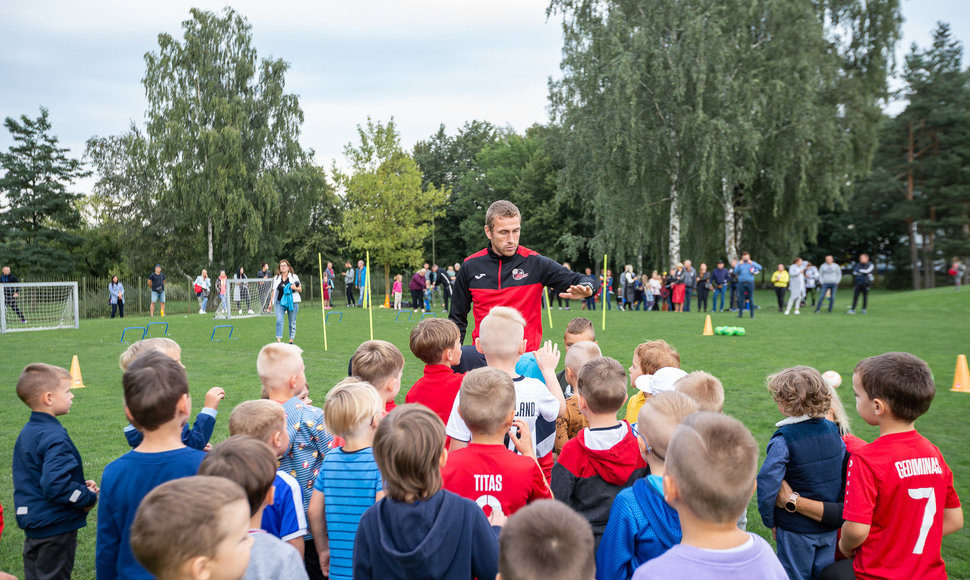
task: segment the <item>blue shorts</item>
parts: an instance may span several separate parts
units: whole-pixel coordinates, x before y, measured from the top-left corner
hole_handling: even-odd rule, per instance
[[[153,290],[151,293],[151,302],[154,303],[158,302],[165,303],[165,291],[157,292]]]

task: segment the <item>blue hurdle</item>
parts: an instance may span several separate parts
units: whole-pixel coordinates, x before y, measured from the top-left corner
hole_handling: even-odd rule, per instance
[[[332,312],[328,312],[325,317],[325,321],[328,322],[331,315],[338,315],[338,319],[337,322],[342,322],[343,311],[332,311]]]
[[[411,319],[411,315],[413,314],[411,310],[399,310],[396,315],[395,318],[395,322],[399,322],[399,317],[403,314],[407,314],[408,318],[407,319],[409,322]]]
[[[143,332],[142,336],[139,340],[144,339],[147,333],[147,327],[125,327],[122,333],[120,342],[124,344],[125,333],[130,330],[139,330]]]
[[[423,312],[421,316],[421,320],[423,320],[427,317],[436,318],[436,314],[433,312]]]
[[[168,330],[168,322],[149,322],[145,328],[145,336],[147,336],[150,332],[151,327],[154,325],[160,325],[164,326],[164,336],[167,336]]]
[[[229,324],[230,325],[218,325],[214,326],[212,333],[210,337],[210,341],[220,342],[223,339],[215,339],[215,335],[217,330],[221,328],[229,328],[228,336],[225,338],[228,340],[238,340],[238,338],[233,338],[232,335],[234,329],[233,325]]]

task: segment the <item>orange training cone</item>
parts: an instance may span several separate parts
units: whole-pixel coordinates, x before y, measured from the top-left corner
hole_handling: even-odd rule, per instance
[[[951,391],[963,392],[970,393],[970,368],[969,370],[966,355],[960,354],[957,359],[953,385]]]
[[[702,335],[705,336],[714,336],[711,319],[710,315],[707,315],[706,318]]]
[[[389,294],[386,293],[385,295],[385,299],[384,303],[383,308],[387,309],[390,308]]]
[[[72,361],[71,365],[70,374],[72,378],[72,384],[71,388],[84,388],[85,386],[83,383],[77,355],[74,355]]]

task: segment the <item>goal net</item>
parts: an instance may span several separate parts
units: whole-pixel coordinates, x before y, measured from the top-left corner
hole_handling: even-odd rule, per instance
[[[238,279],[231,278],[227,282],[227,291],[225,296],[217,294],[218,280],[213,282],[212,302],[215,307],[215,319],[223,319],[245,318],[261,316],[274,316],[272,294],[272,278],[264,278],[252,279],[248,278]]]
[[[4,298],[0,304],[0,332],[6,332],[68,328],[79,328],[78,297],[78,282],[53,282],[51,283],[30,283],[0,284],[0,294]]]

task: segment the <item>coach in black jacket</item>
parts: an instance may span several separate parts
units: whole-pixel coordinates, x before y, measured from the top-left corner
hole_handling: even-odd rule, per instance
[[[519,245],[521,226],[521,215],[516,205],[504,200],[493,202],[487,211],[484,231],[490,242],[488,247],[466,258],[456,276],[449,318],[458,325],[464,342],[468,313],[474,304],[475,328],[472,339],[478,338],[478,325],[494,306],[511,306],[521,313],[526,321],[525,336],[528,352],[538,349],[542,340],[541,298],[544,287],[548,286],[558,291],[560,297],[579,300],[594,295],[599,285],[595,278],[568,270],[555,261]]]

